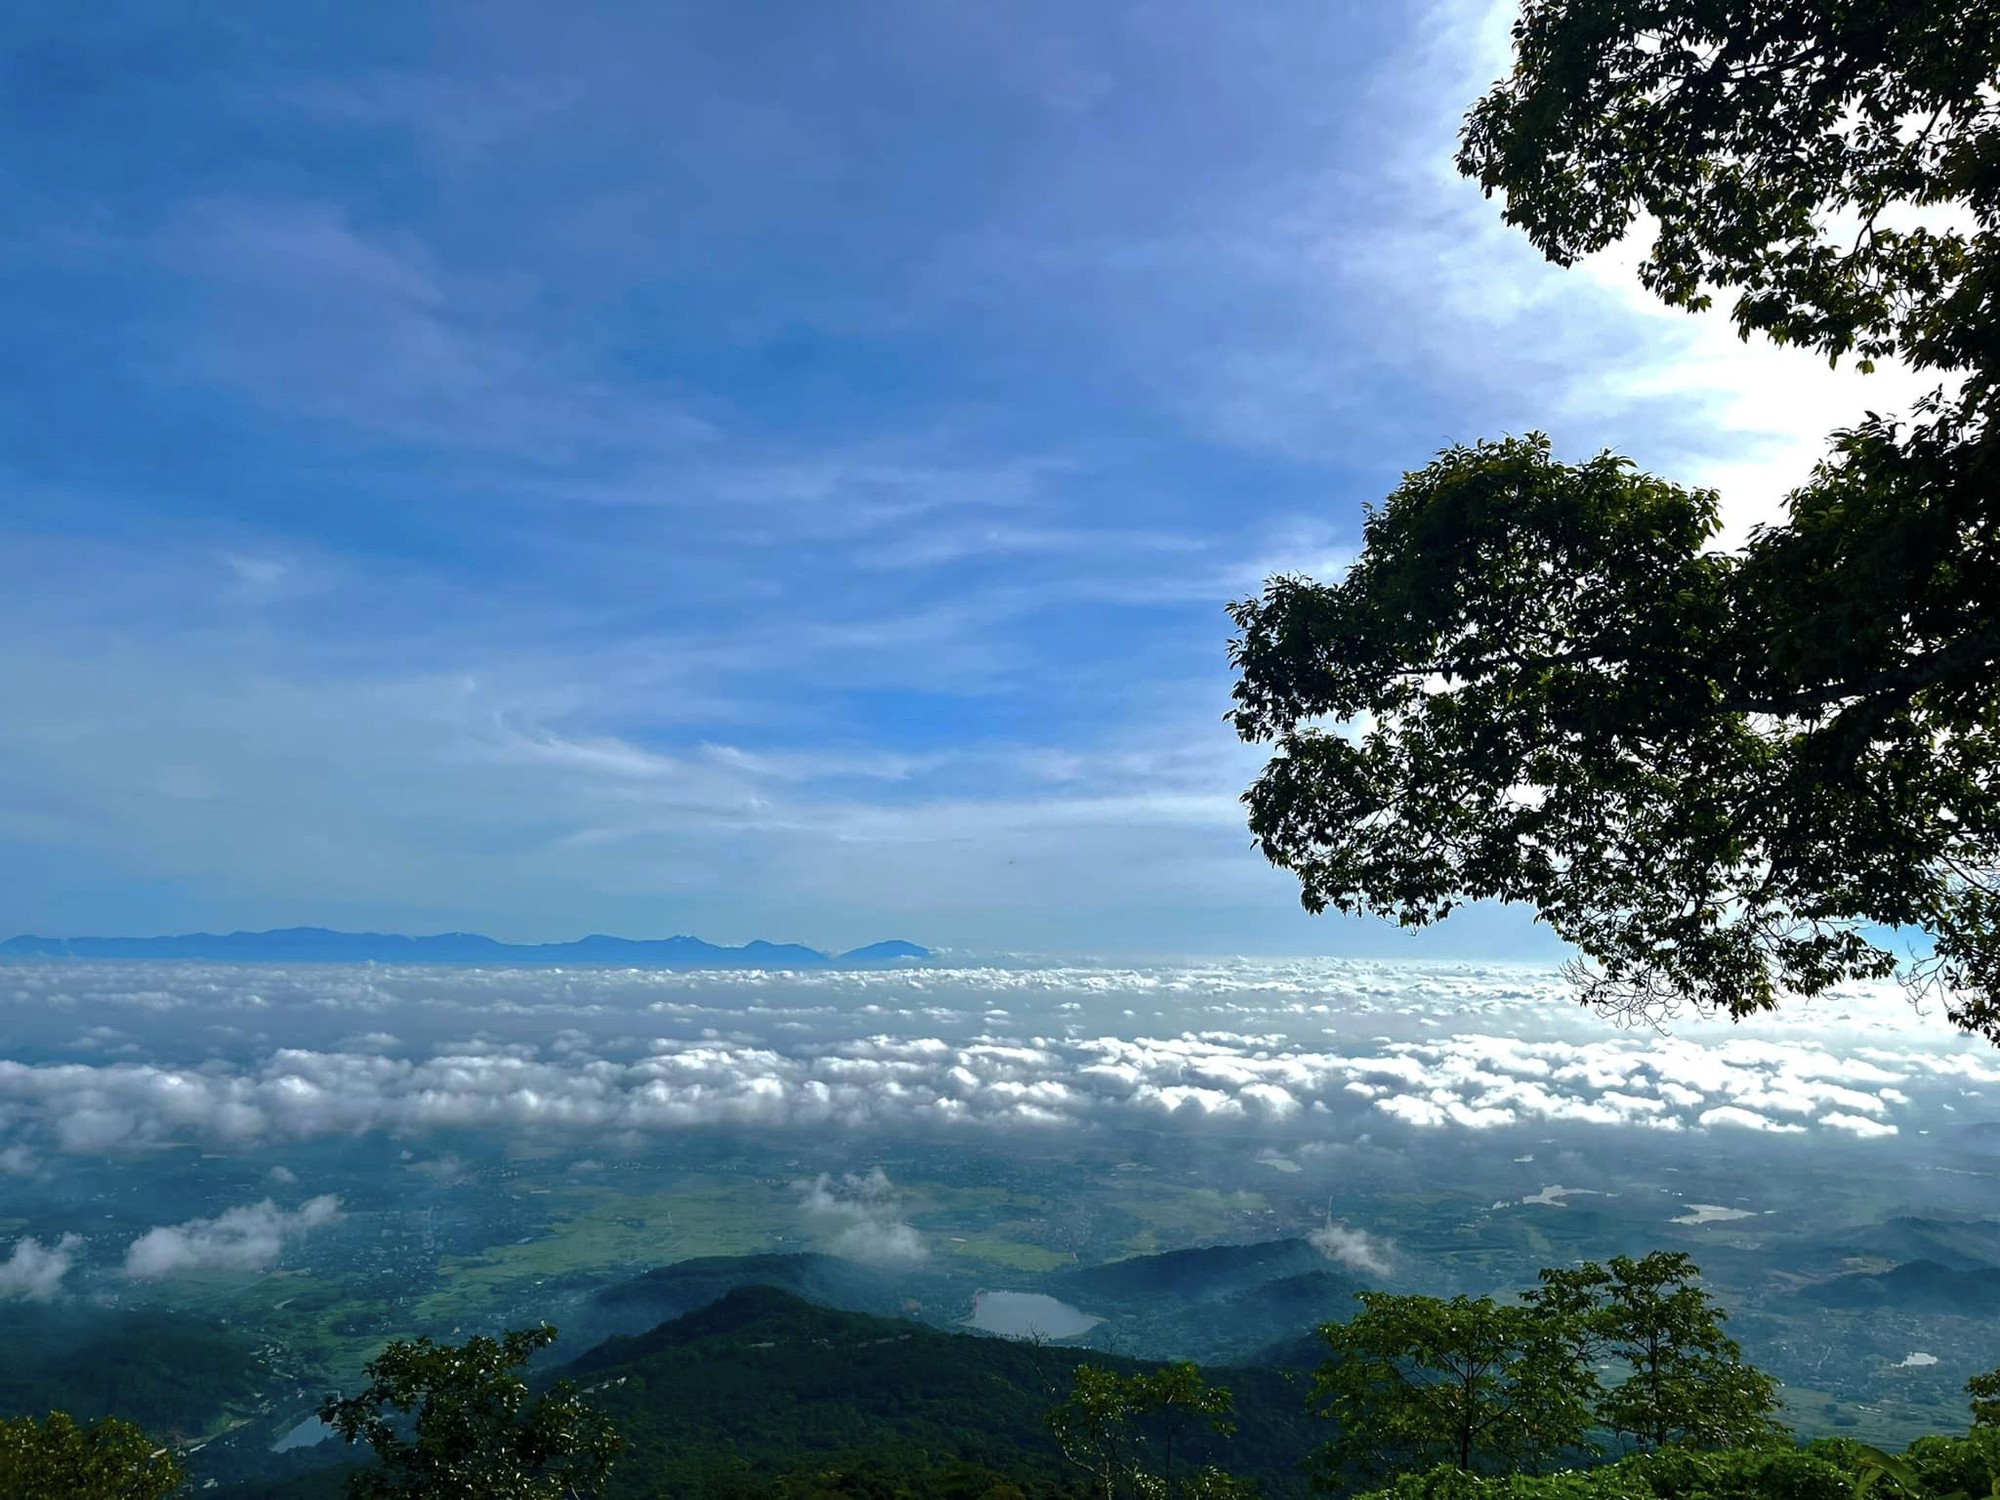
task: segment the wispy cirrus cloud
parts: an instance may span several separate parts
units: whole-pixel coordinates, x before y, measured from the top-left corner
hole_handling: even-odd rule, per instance
[[[333,920],[380,927],[481,926],[548,938],[611,927],[835,941],[861,922],[952,945],[1083,951],[1406,951],[1373,923],[1310,923],[1250,846],[1234,799],[1258,763],[1228,732],[1224,604],[1275,571],[1339,572],[1358,543],[1361,507],[1445,441],[1547,425],[1568,453],[1614,444],[1677,476],[1722,480],[1757,515],[1867,387],[1736,346],[1716,320],[1675,320],[1645,306],[1615,264],[1555,273],[1448,169],[1455,117],[1500,66],[1505,7],[1457,0],[1404,9],[1282,0],[1248,26],[1200,4],[1101,10],[1036,2],[1002,17],[902,3],[866,15],[800,10],[778,29],[703,6],[553,30],[531,7],[444,5],[417,39],[380,14],[217,20],[201,42],[128,16],[93,27],[24,15],[4,32],[25,54],[62,58],[24,99],[41,147],[0,195],[21,233],[3,310],[38,356],[15,384],[0,595],[9,719],[0,765],[0,908],[21,928],[156,930]],[[1475,911],[1424,951],[1550,952],[1526,919]]]

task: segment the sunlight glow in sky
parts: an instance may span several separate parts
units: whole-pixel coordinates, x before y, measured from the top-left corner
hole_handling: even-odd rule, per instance
[[[1475,911],[1420,946],[1374,925],[1310,920],[1250,847],[1236,799],[1258,762],[1228,734],[1225,604],[1279,569],[1337,570],[1356,544],[1361,507],[1447,442],[1543,427],[1572,458],[1611,445],[1676,478],[1726,483],[1733,526],[1768,515],[1834,424],[1905,395],[1647,305],[1615,259],[1565,275],[1546,267],[1448,165],[1457,116],[1504,63],[1507,5],[1333,3],[948,6],[373,4],[211,10],[142,2],[104,9],[29,3],[3,21],[8,135],[0,424],[0,928],[67,934],[318,924],[557,940],[592,930],[850,945],[893,935],[960,950],[1548,954],[1525,917]]]

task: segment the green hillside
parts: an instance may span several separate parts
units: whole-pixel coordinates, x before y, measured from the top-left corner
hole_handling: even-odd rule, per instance
[[[1082,1350],[940,1330],[917,1322],[826,1308],[773,1286],[748,1285],[640,1336],[612,1338],[562,1369],[630,1445],[614,1469],[606,1500],[768,1493],[776,1484],[939,1496],[984,1494],[999,1477],[1030,1491],[1072,1487],[1081,1476],[1061,1458],[1047,1428],[1047,1413],[1068,1391],[1075,1366],[1085,1362],[1137,1371],[1144,1363]],[[1304,1413],[1304,1388],[1292,1374],[1276,1370],[1215,1368],[1204,1373],[1236,1395],[1239,1429],[1234,1437],[1193,1444],[1188,1455],[1257,1480],[1261,1494],[1280,1500],[1308,1493],[1297,1463],[1327,1431]],[[243,1482],[222,1491],[237,1500],[309,1500],[341,1494],[345,1470]]]
[[[683,1317],[745,1286],[777,1287],[819,1305],[891,1316],[899,1313],[913,1277],[887,1277],[849,1260],[817,1253],[690,1257],[598,1291],[594,1300],[599,1308],[621,1315],[649,1315],[648,1326]]]
[[[1903,1311],[1986,1317],[2000,1311],[2000,1268],[1957,1269],[1929,1259],[1899,1264],[1887,1272],[1849,1274],[1801,1290],[1800,1297],[1825,1306],[1858,1309],[1891,1308]]]
[[[161,1436],[196,1437],[210,1430],[228,1410],[253,1403],[269,1378],[257,1340],[244,1330],[210,1319],[176,1312],[0,1303],[0,1338],[9,1353],[0,1363],[0,1415],[38,1415],[58,1409],[84,1420],[115,1414]]]
[[[1045,1414],[1067,1389],[1073,1368],[1086,1360],[1136,1369],[1137,1363],[1071,1349],[939,1331],[914,1322],[827,1309],[772,1287],[745,1287],[690,1315],[638,1337],[609,1340],[566,1369],[631,1444],[613,1480],[612,1496],[693,1495],[724,1479],[854,1467],[910,1476],[964,1463],[1044,1482],[1072,1478],[1047,1431]],[[1325,1432],[1304,1416],[1302,1392],[1280,1371],[1216,1369],[1208,1374],[1237,1395],[1240,1431],[1200,1456],[1256,1479],[1269,1496],[1305,1493],[1295,1464]]]

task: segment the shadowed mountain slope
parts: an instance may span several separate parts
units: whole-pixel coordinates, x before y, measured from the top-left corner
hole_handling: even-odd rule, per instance
[[[1024,1476],[1071,1478],[1047,1430],[1046,1412],[1066,1392],[1074,1368],[1085,1361],[1136,1369],[1134,1362],[1087,1351],[943,1331],[906,1319],[888,1319],[816,1306],[776,1287],[750,1286],[641,1336],[608,1340],[565,1368],[631,1444],[611,1489],[612,1496],[693,1495],[731,1474],[748,1476],[856,1463],[909,1472],[959,1461]],[[1217,1368],[1209,1377],[1236,1392],[1240,1426],[1235,1438],[1210,1440],[1195,1456],[1256,1478],[1266,1495],[1304,1494],[1296,1463],[1325,1430],[1303,1414],[1303,1388],[1279,1371]]]

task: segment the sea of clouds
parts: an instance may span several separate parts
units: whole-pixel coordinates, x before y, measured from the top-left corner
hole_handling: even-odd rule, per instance
[[[789,973],[61,963],[0,968],[0,1173],[38,1173],[67,1153],[107,1155],[183,1141],[220,1151],[371,1132],[414,1133],[441,1128],[557,1132],[628,1140],[694,1127],[1074,1131],[1112,1126],[1251,1131],[1309,1141],[1388,1131],[1474,1131],[1558,1125],[1886,1141],[1973,1119],[2000,1078],[2000,1052],[1914,1009],[1895,988],[1839,993],[1747,1025],[1691,1018],[1666,1031],[1620,1028],[1577,1007],[1557,974],[1509,966],[1249,960],[1164,967],[1029,966]]]

